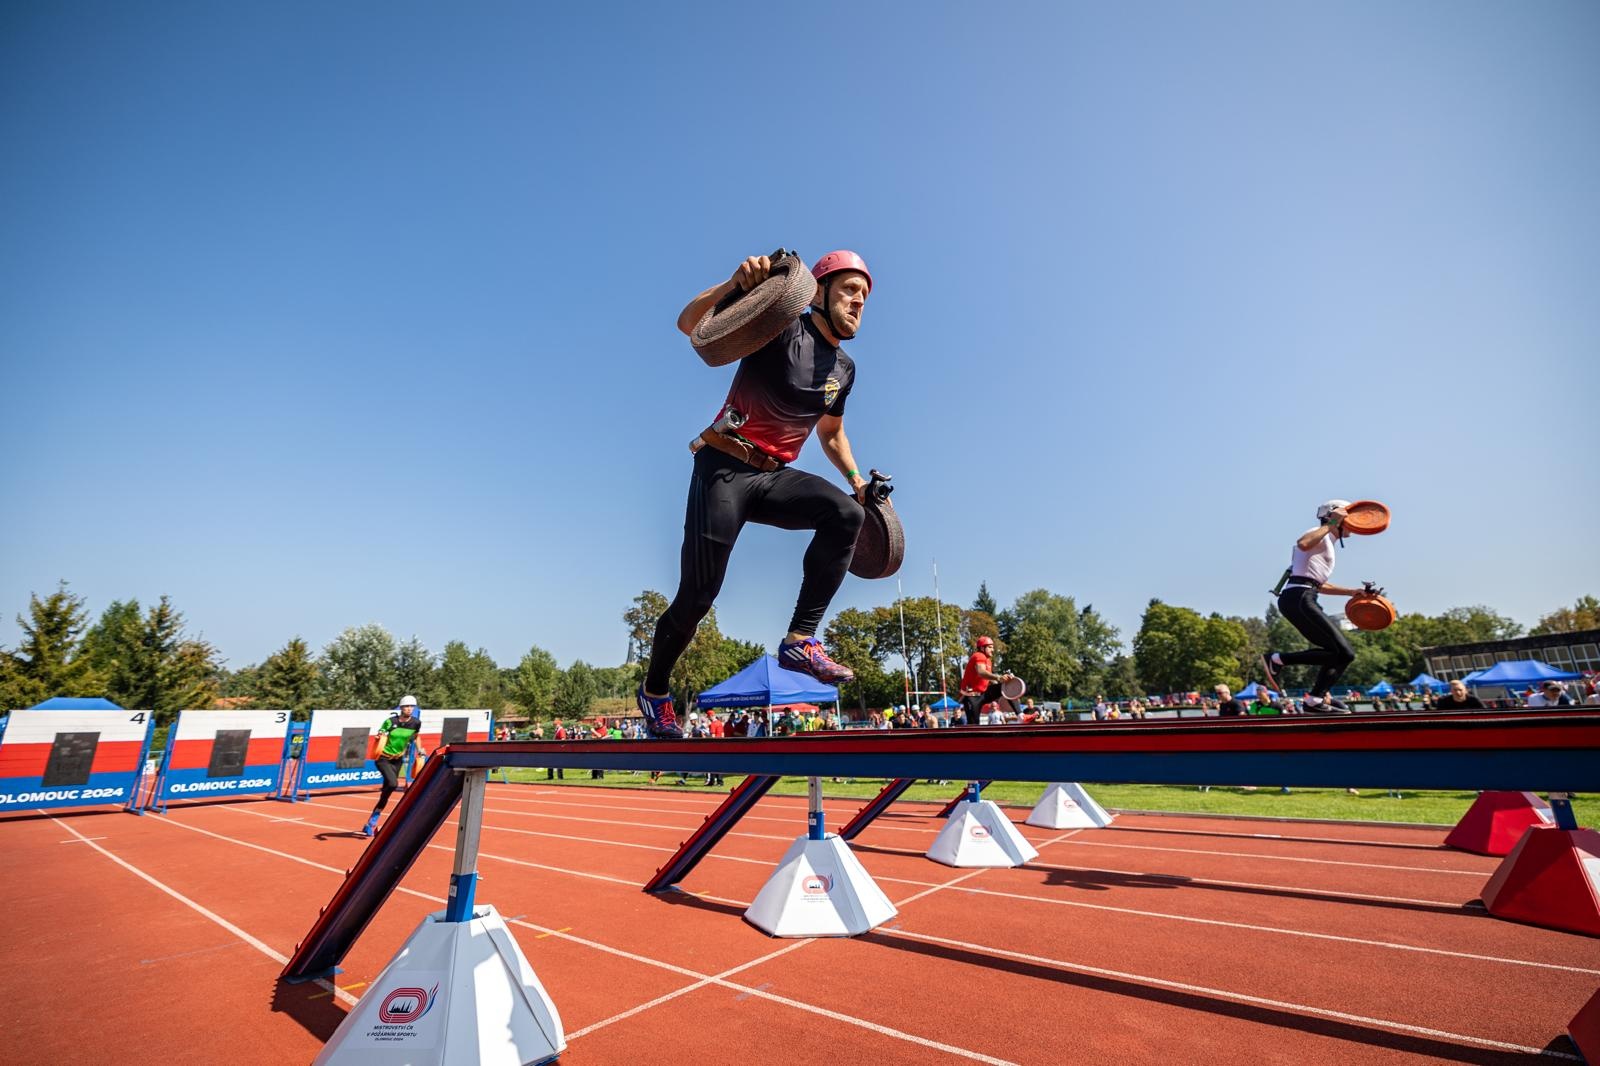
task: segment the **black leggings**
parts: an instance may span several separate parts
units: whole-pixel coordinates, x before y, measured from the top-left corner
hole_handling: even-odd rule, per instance
[[[816,531],[803,557],[803,580],[788,631],[813,636],[846,573],[865,514],[858,501],[821,477],[788,467],[766,473],[706,446],[696,453],[687,501],[679,588],[656,628],[645,690],[659,695],[668,692],[670,673],[720,592],[734,543],[746,521],[793,530]]]
[[[402,763],[402,759],[392,759],[382,757],[375,759],[375,765],[383,779],[380,795],[374,809],[375,814],[384,810],[391,796],[398,786]]]
[[[1301,651],[1278,653],[1284,665],[1317,665],[1319,669],[1310,691],[1312,696],[1325,697],[1332,686],[1354,660],[1355,653],[1348,640],[1335,622],[1322,611],[1318,603],[1316,589],[1309,586],[1288,586],[1280,596],[1277,604],[1282,614],[1315,647]]]
[[[960,701],[963,707],[966,725],[981,725],[981,710],[986,703],[1003,701],[1015,708],[1015,704],[1004,696],[999,682],[991,682],[983,693],[962,696]]]

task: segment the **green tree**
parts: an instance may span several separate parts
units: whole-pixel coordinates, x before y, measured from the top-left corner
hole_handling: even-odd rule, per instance
[[[1102,692],[1107,688],[1106,679],[1110,664],[1120,653],[1119,630],[1100,615],[1092,605],[1087,605],[1079,611],[1078,626],[1080,646],[1077,654],[1078,666],[1078,679],[1073,693],[1087,697],[1092,690],[1096,693]]]
[[[646,589],[634,598],[632,605],[623,615],[623,619],[628,628],[628,647],[626,663],[647,662],[652,652],[655,629],[660,618],[669,605],[668,598],[656,590]]]
[[[1249,640],[1243,624],[1214,614],[1205,618],[1192,609],[1168,605],[1154,598],[1147,607],[1134,643],[1134,652],[1138,676],[1156,691],[1163,693],[1203,690],[1221,682],[1237,688],[1243,684],[1239,671],[1240,657]]]
[[[855,681],[841,688],[841,704],[854,704],[864,714],[869,708],[887,706],[898,702],[903,696],[902,677],[897,673],[891,674],[885,668],[887,650],[878,643],[878,612],[851,608],[837,612],[824,631],[824,642],[835,660],[850,665],[856,676]]]
[[[500,670],[485,648],[470,652],[462,641],[451,641],[446,644],[436,675],[440,706],[452,708],[488,708],[497,712],[503,708],[505,701],[501,692]]]
[[[206,641],[197,638],[180,640],[162,670],[160,694],[155,709],[157,722],[169,721],[182,709],[210,709],[220,696],[223,671],[218,651]]]
[[[414,635],[410,639],[397,645],[393,653],[390,674],[395,691],[388,694],[378,706],[394,706],[403,695],[413,695],[422,707],[462,707],[467,706],[450,702],[440,688],[436,656]]]
[[[554,700],[554,709],[556,716],[567,720],[569,724],[580,721],[587,716],[589,706],[598,695],[593,669],[581,659],[575,661],[567,670],[563,671],[556,685]]]
[[[266,707],[292,709],[297,720],[303,720],[320,698],[322,683],[321,673],[305,641],[297,635],[261,663],[258,673],[257,699]]]
[[[595,667],[595,675],[598,693],[601,698],[622,699],[631,700],[644,675],[644,663],[638,660],[611,667]]]
[[[932,597],[912,597],[898,600],[891,606],[873,611],[875,623],[874,646],[880,651],[901,662],[910,675],[912,688],[926,692],[954,691],[959,683],[959,666],[963,648],[961,632],[964,612],[954,604],[940,602]],[[917,697],[918,702],[931,702],[930,697]]]
[[[981,612],[993,618],[999,614],[998,606],[987,588],[986,582],[981,582],[977,595],[972,606],[972,610]]]
[[[125,605],[113,625],[108,626],[95,655],[110,654],[116,656],[117,688],[107,690],[109,698],[125,707],[152,710],[158,723],[169,722],[180,710],[209,708],[220,695],[224,671],[218,653],[208,642],[185,634],[184,617],[165,594],[146,610],[131,643],[127,640]]]
[[[678,708],[687,708],[693,695],[726,678],[748,664],[749,660],[741,662],[736,659],[737,648],[724,637],[718,626],[714,607],[700,623],[693,638],[676,664],[669,678],[670,689],[678,697],[677,704]],[[757,646],[760,655],[765,653],[764,648]]]
[[[1073,690],[1081,672],[1080,663],[1044,622],[1028,619],[1014,625],[1000,666],[1003,671],[1014,673],[1028,684],[1030,693],[1043,698],[1065,697]]]
[[[555,693],[561,673],[554,658],[548,651],[535,645],[520,660],[510,687],[511,701],[533,721],[550,715],[553,711]]]
[[[1126,655],[1119,654],[1113,658],[1106,670],[1103,687],[1104,692],[1114,698],[1121,697],[1142,696],[1146,694],[1143,684],[1137,673],[1134,659]]]
[[[92,696],[101,695],[103,682],[87,659],[76,653],[87,625],[87,615],[83,599],[70,593],[66,581],[61,581],[55,591],[42,599],[36,594],[31,594],[27,617],[17,616],[17,622],[22,631],[22,639],[17,648],[0,656],[6,662],[0,669],[0,680],[7,709],[27,707],[54,696]]]
[[[392,707],[401,693],[395,665],[397,648],[394,638],[379,624],[347,628],[322,651],[318,664],[326,686],[324,694],[331,707],[358,709]]]
[[[136,679],[143,656],[143,637],[145,622],[140,603],[136,600],[114,601],[102,613],[100,617],[84,636],[82,654],[102,680],[108,698],[124,706],[133,707]]]
[[[1072,597],[1059,595],[1042,588],[1023,593],[997,620],[1003,647],[1002,668],[1023,678],[1034,693],[1050,698],[1080,691],[1086,675],[1099,676],[1103,663],[1100,650],[1090,647],[1084,638],[1083,616]],[[1097,638],[1115,644],[1115,629],[1105,624],[1090,608],[1089,620],[1097,628]]]
[[[1541,617],[1538,623],[1529,634],[1536,636],[1580,631],[1600,628],[1600,600],[1590,594],[1579,597],[1571,608],[1563,607]]]

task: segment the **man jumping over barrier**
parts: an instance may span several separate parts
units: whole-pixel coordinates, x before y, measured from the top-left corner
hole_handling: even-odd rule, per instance
[[[686,510],[679,587],[657,625],[648,672],[636,695],[650,737],[682,737],[669,692],[670,673],[721,589],[734,543],[746,521],[815,533],[803,559],[803,578],[794,612],[777,654],[780,664],[834,686],[854,680],[853,671],[829,657],[814,635],[848,568],[862,523],[865,485],[843,426],[844,407],[855,380],[855,363],[839,346],[856,335],[873,280],[863,259],[852,251],[836,251],[822,257],[811,269],[817,283],[812,305],[766,345],[742,359],[719,417],[697,440]],[[737,289],[748,291],[766,279],[772,266],[769,256],[748,257],[727,281],[706,290],[689,302],[678,318],[678,328],[688,336],[706,312]],[[826,455],[855,493],[844,493],[822,478],[790,467],[814,428]]]
[[[379,798],[362,831],[362,836],[373,837],[382,813],[397,786],[406,752],[420,731],[422,724],[417,711],[417,701],[413,696],[405,695],[398,708],[379,728],[381,744],[374,762],[383,779]],[[427,758],[418,742],[418,756]]]
[[[1002,683],[1014,677],[1011,673],[999,674],[994,672],[992,660],[994,645],[993,639],[987,636],[979,636],[975,642],[975,649],[966,662],[960,684],[960,700],[967,725],[982,724],[982,707],[989,703],[1010,704],[1013,712],[1016,704],[1002,693]]]

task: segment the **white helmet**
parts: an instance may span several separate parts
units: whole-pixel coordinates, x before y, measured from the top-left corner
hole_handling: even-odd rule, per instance
[[[416,698],[411,695],[404,695],[400,701],[398,706],[401,708],[409,707],[416,708],[418,704]]]
[[[1320,520],[1326,520],[1331,513],[1336,509],[1350,506],[1351,501],[1338,499],[1333,499],[1323,503],[1317,508],[1316,517]]]

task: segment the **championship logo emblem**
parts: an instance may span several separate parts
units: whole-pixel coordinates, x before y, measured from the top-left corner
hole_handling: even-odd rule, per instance
[[[804,895],[811,896],[825,896],[831,889],[831,876],[820,874],[813,874],[803,879],[800,886]]]
[[[980,824],[973,824],[970,828],[969,834],[974,839],[986,839],[990,837],[990,833],[988,829]]]
[[[379,1011],[379,1019],[386,1024],[401,1024],[413,1022],[425,1015],[434,1003],[439,986],[437,984],[430,990],[412,987],[395,988],[384,998]]]

